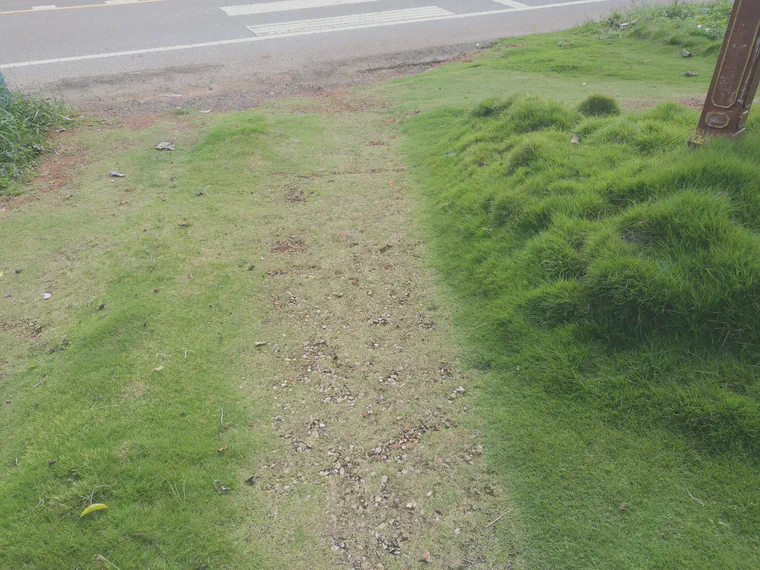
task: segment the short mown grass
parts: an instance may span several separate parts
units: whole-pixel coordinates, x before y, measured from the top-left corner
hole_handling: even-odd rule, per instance
[[[488,376],[482,408],[489,418],[491,458],[521,507],[527,533],[526,558],[540,568],[757,568],[760,542],[760,492],[757,485],[760,454],[760,316],[760,122],[754,116],[743,141],[715,141],[701,149],[686,146],[700,112],[669,101],[651,101],[639,90],[634,109],[620,109],[602,87],[609,77],[613,92],[636,91],[644,74],[662,85],[681,82],[672,67],[713,65],[720,35],[698,27],[701,18],[726,16],[727,4],[667,7],[628,14],[558,34],[523,38],[484,56],[480,66],[521,72],[529,85],[533,74],[552,77],[568,86],[559,99],[510,92],[465,105],[444,105],[406,121],[407,153],[419,180],[439,271],[451,288],[461,327],[469,331],[468,358]],[[594,84],[595,95],[580,97],[579,78]],[[679,55],[686,46],[695,54],[691,60]],[[409,79],[408,90],[414,93],[421,85]],[[668,53],[665,65],[649,64]],[[622,30],[619,23],[636,21]]]
[[[9,194],[12,188],[27,175],[45,151],[47,132],[65,122],[69,122],[64,108],[53,102],[45,101],[14,92],[9,92],[0,83],[0,196]]]
[[[0,417],[0,567],[5,568],[241,568],[272,567],[235,538],[243,519],[253,525],[265,516],[252,501],[244,511],[235,506],[252,457],[266,448],[267,438],[247,426],[259,416],[240,397],[239,385],[250,375],[267,373],[250,367],[251,337],[250,317],[260,275],[248,270],[259,231],[248,226],[230,229],[228,222],[241,197],[213,201],[200,191],[213,182],[236,194],[235,185],[220,172],[244,172],[253,150],[264,139],[267,130],[262,117],[237,117],[246,127],[232,127],[222,119],[207,131],[197,115],[183,118],[183,124],[166,121],[140,132],[86,126],[72,139],[80,149],[128,148],[117,153],[92,151],[67,193],[39,192],[0,221],[0,283],[4,300],[0,323],[0,389],[3,411]],[[192,149],[161,153],[151,146],[181,125],[184,139],[200,140]],[[110,508],[79,518],[84,507],[102,502]],[[245,251],[228,249],[229,238],[246,244]],[[125,171],[126,179],[108,178],[112,167]]]

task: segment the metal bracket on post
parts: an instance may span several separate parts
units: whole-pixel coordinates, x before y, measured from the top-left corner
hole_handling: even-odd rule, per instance
[[[690,141],[690,145],[702,145],[710,136],[736,137],[743,133],[749,112],[758,87],[760,72],[758,66],[760,62],[760,0],[735,0],[718,60],[696,132]]]

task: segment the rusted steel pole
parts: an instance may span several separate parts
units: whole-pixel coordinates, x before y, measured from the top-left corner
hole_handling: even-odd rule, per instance
[[[735,137],[743,133],[749,112],[758,87],[760,76],[758,65],[760,61],[760,0],[735,0],[716,67],[693,142],[699,143],[711,136]]]

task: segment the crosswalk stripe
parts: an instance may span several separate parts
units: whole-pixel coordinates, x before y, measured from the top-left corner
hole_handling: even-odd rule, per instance
[[[528,7],[526,4],[514,1],[515,0],[491,0],[498,3],[504,5],[517,9],[524,9]]]
[[[91,4],[68,6],[58,6],[54,5],[34,6],[30,8],[12,10],[0,11],[0,16],[47,11],[52,11],[73,10],[105,7],[162,2],[166,0],[108,0],[99,4]]]
[[[324,18],[247,26],[256,36],[276,36],[286,34],[305,34],[373,27],[411,22],[452,15],[454,13],[435,6],[378,12],[346,16]]]
[[[360,3],[374,2],[379,0],[285,0],[283,1],[278,1],[255,4],[238,5],[221,7],[219,8],[229,16],[234,16],[258,14],[317,8]]]

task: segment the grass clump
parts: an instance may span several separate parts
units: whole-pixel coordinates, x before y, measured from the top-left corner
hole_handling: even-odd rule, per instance
[[[760,306],[760,236],[744,212],[756,209],[754,194],[760,187],[758,160],[746,147],[760,146],[760,140],[751,135],[739,146],[719,142],[695,153],[684,146],[691,129],[684,115],[696,121],[697,113],[666,104],[647,112],[596,118],[596,129],[577,146],[569,142],[578,117],[560,105],[526,97],[517,100],[501,117],[498,128],[476,116],[448,123],[458,129],[459,139],[457,169],[470,174],[435,195],[450,211],[455,208],[451,258],[472,267],[470,286],[501,307],[492,313],[493,325],[508,331],[532,321],[572,325],[571,330],[533,330],[534,335],[572,334],[580,343],[594,337],[599,359],[614,363],[618,350],[637,351],[655,341],[672,344],[672,350],[699,351],[699,358],[730,359],[738,366],[735,376],[753,377],[754,360],[760,356],[760,318],[754,308]],[[717,453],[735,451],[760,457],[759,419],[739,412],[730,438],[716,423],[706,406],[698,433],[654,407],[645,412],[650,421],[681,425],[693,440]],[[640,409],[626,409],[626,402],[601,385],[591,391],[582,381],[571,389],[620,417],[631,414],[631,421],[641,421]],[[733,189],[730,178],[713,175],[716,156],[732,158],[730,164],[741,173]],[[756,388],[738,396],[729,389],[724,395],[754,411],[760,401]],[[719,393],[700,381],[704,393],[692,390],[693,411]],[[491,153],[475,171],[467,161],[467,155],[485,144]],[[603,383],[596,366],[585,372]],[[637,389],[648,393],[653,385],[644,381]],[[503,150],[492,144],[499,136],[505,140]],[[573,315],[558,321],[557,314]],[[548,305],[556,297],[558,308]]]
[[[4,85],[0,84],[0,195],[9,193],[12,186],[24,177],[45,151],[46,133],[64,122],[65,109],[55,103],[4,90]]]
[[[645,111],[620,114],[583,111],[611,105],[608,97],[593,97],[574,112],[562,104],[520,96],[495,118],[445,109],[415,118],[409,127],[411,160],[429,177],[424,184],[439,261],[466,307],[464,321],[473,325],[474,364],[490,372],[487,408],[492,412],[496,453],[524,478],[523,499],[532,508],[549,510],[533,520],[537,559],[541,567],[588,568],[608,554],[623,567],[667,567],[672,563],[697,564],[708,552],[717,567],[747,567],[760,534],[760,516],[746,506],[760,497],[747,487],[760,461],[760,382],[755,370],[760,354],[760,209],[760,139],[757,120],[750,121],[749,134],[742,142],[717,141],[697,151],[685,145],[699,112],[667,102]],[[697,546],[694,537],[711,534],[702,512],[679,523],[679,543],[663,550],[654,543],[663,522],[646,507],[661,481],[620,489],[619,483],[588,472],[582,453],[591,453],[610,465],[610,476],[639,477],[691,477],[693,486],[726,484],[713,500],[737,501],[744,507],[731,518],[738,530],[721,547]],[[623,515],[609,520],[602,514],[607,500],[634,503],[652,518],[651,536],[634,540],[642,558],[627,561],[612,552],[634,532]],[[569,520],[546,503],[559,487],[586,501]],[[605,529],[610,546],[586,545],[577,530],[587,524]],[[680,493],[657,498],[666,518],[680,511]],[[568,447],[563,434],[591,431],[598,440]],[[647,468],[606,447],[619,437]],[[554,427],[537,434],[530,426],[542,413]],[[729,467],[744,475],[728,481],[722,473]],[[579,145],[570,142],[573,131],[582,134]],[[455,157],[438,158],[454,149]]]
[[[605,95],[595,94],[586,99],[579,105],[578,110],[582,115],[590,117],[611,116],[620,114],[620,109],[614,98]]]
[[[472,111],[473,116],[480,117],[497,116],[510,107],[513,101],[512,99],[501,100],[497,98],[492,97],[482,100]]]

